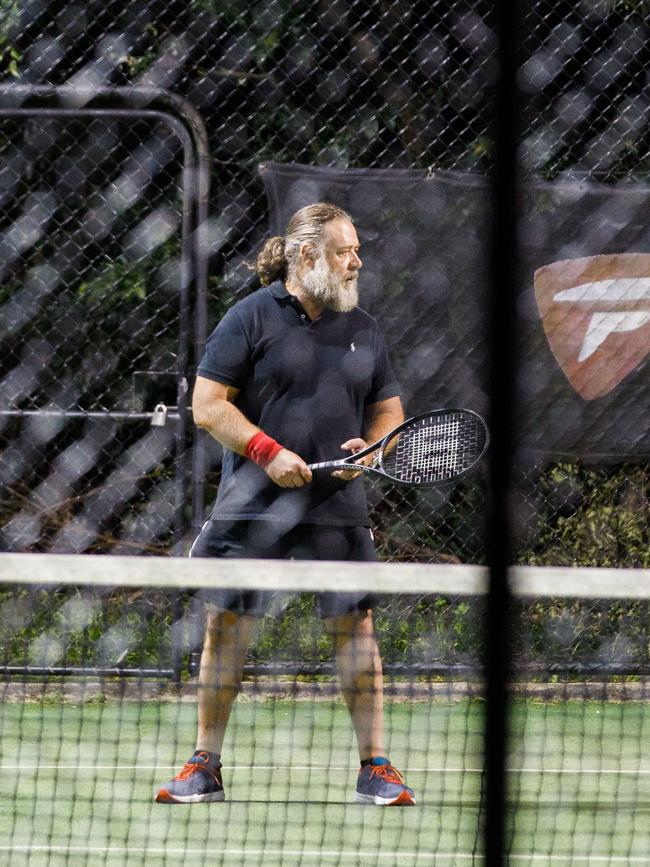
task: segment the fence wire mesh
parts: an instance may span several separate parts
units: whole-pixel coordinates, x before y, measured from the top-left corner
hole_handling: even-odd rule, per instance
[[[28,116],[2,119],[3,176],[2,395],[2,434],[3,542],[10,551],[45,548],[54,551],[155,549],[169,539],[175,522],[175,464],[178,436],[173,424],[151,427],[147,413],[159,403],[176,409],[179,388],[187,378],[182,347],[190,337],[180,334],[185,311],[183,236],[190,232],[183,210],[183,144],[167,123],[131,118]]]
[[[147,416],[157,403],[177,404],[179,342],[183,205],[182,145],[168,125],[140,118],[29,118],[10,116],[0,121],[0,219],[2,331],[2,546],[8,550],[158,552],[189,543],[190,508],[186,472],[176,461],[186,435],[173,427],[151,427]],[[156,87],[181,95],[201,113],[210,137],[212,187],[208,230],[209,320],[213,325],[229,304],[258,285],[247,266],[268,231],[269,214],[257,166],[268,160],[343,167],[433,169],[490,172],[494,153],[489,128],[496,73],[490,2],[335,0],[331,2],[134,2],[43,3],[38,0],[0,0],[0,64],[5,84],[71,86],[89,106],[94,92],[105,87]],[[530,175],[550,180],[587,178],[617,183],[646,180],[650,155],[647,93],[648,42],[646,3],[620,0],[580,3],[540,0],[526,5],[521,35],[525,59],[520,77],[525,96],[521,156]],[[645,462],[592,467],[577,462],[528,467],[517,486],[517,558],[520,563],[648,566],[648,466]],[[368,486],[380,555],[387,559],[482,562],[485,480],[477,477],[442,495]],[[209,445],[207,499],[219,480],[220,448]]]
[[[478,188],[494,169],[493,113],[498,74],[491,0],[72,0],[0,0],[0,551],[66,554],[186,554],[218,487],[223,449],[194,427],[185,403],[205,335],[234,303],[259,287],[250,264],[276,219],[264,173],[271,164],[366,170],[416,170],[429,179],[456,176]],[[589,382],[582,415],[560,400],[538,401],[538,425],[521,411],[523,435],[592,424],[591,455],[605,445],[599,461],[559,450],[516,462],[511,494],[515,562],[533,566],[616,566],[604,593],[552,597],[540,589],[513,598],[508,614],[509,700],[486,703],[509,715],[516,776],[505,787],[515,804],[506,848],[570,859],[645,855],[648,771],[643,745],[650,664],[650,602],[644,597],[620,598],[621,567],[650,567],[647,351],[650,332],[650,279],[645,194],[650,166],[648,0],[520,0],[521,166],[536,188],[521,196],[525,256],[533,234],[547,232],[558,261],[586,255],[578,243],[589,234],[594,253],[646,258],[645,288],[623,308],[612,304],[585,324],[593,353],[608,338],[636,343],[634,368],[610,379],[633,376],[638,400],[620,401],[615,416]],[[101,755],[123,766],[125,745],[139,761],[162,732],[163,758],[180,747],[184,705],[166,701],[195,688],[207,610],[200,595],[161,582],[160,565],[175,573],[181,562],[142,557],[130,560],[153,572],[147,584],[108,585],[39,583],[0,584],[0,667],[9,708],[6,729],[19,760],[29,752],[25,804],[48,804],[34,798],[30,772],[48,781],[41,734],[65,744],[56,760]],[[429,753],[412,751],[410,761],[435,783],[421,803],[437,808],[424,830],[451,832],[459,810],[472,863],[477,854],[474,808],[493,799],[481,752],[486,649],[490,642],[485,596],[430,590],[429,566],[425,595],[401,586],[379,598],[373,612],[387,689],[398,711],[417,705],[401,726],[416,746],[435,733]],[[446,295],[407,293],[413,271],[440,268],[434,248],[414,264],[387,245],[378,258],[365,300],[396,353],[396,369],[423,403],[434,362],[472,371],[478,411],[488,411],[482,306],[449,308]],[[486,468],[450,488],[417,490],[366,480],[374,540],[381,560],[480,564],[486,561],[485,513],[490,494]],[[292,723],[269,738],[276,776],[278,746],[320,746],[314,704],[300,732],[300,701],[284,707],[278,697],[329,694],[333,649],[313,594],[277,594],[247,650],[246,684]],[[94,844],[87,822],[99,827],[101,853],[111,851],[114,834],[101,835],[104,791],[93,771],[52,789],[64,820],[68,791],[77,843]],[[204,123],[209,140],[210,195],[205,223],[197,206],[199,152],[176,108],[156,113],[150,100],[125,110],[120,93],[140,90],[183,101]],[[633,204],[584,204],[584,236],[562,221],[558,201],[539,182],[548,182],[570,199],[581,186],[638,194]],[[21,805],[13,818],[12,851],[65,839],[70,825]],[[517,384],[520,405],[543,393],[547,380],[526,344]],[[378,207],[389,234],[415,202],[401,191],[393,213],[372,189],[363,204]],[[452,192],[437,235],[449,237],[460,212],[471,226],[469,199]],[[120,798],[135,799],[132,786],[105,800],[121,851],[133,836],[120,825]],[[528,298],[517,315],[543,333],[531,268]],[[284,819],[246,828],[246,844],[283,834]],[[475,230],[459,269],[473,273],[487,230]],[[605,440],[622,426],[633,430],[615,461]],[[142,709],[114,708],[129,692],[147,700]],[[25,88],[57,88],[56,99],[26,96]],[[238,799],[229,829],[248,821]],[[108,724],[101,733],[92,722],[106,703]],[[554,382],[576,384],[559,361]],[[148,815],[133,821],[138,835],[149,833]],[[412,856],[420,836],[400,833]],[[437,383],[440,399],[453,405],[453,392]],[[439,852],[466,846],[461,833]],[[149,699],[165,692],[162,716]],[[167,843],[156,826],[154,847]]]

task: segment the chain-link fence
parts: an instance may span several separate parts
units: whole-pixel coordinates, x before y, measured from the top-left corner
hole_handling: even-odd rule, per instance
[[[1,535],[8,549],[48,548],[51,552],[97,550],[153,550],[184,533],[185,485],[186,396],[189,376],[191,244],[194,189],[188,189],[191,150],[186,130],[173,115],[144,109],[24,106],[4,111],[5,150],[3,210],[7,220],[3,238],[3,403],[1,419],[4,449],[2,471],[6,516]]]
[[[0,431],[2,499],[1,544],[7,550],[149,552],[186,549],[205,497],[190,491],[205,468],[207,501],[217,485],[221,450],[213,444],[190,473],[191,423],[185,431],[184,384],[195,369],[189,342],[195,332],[187,248],[194,229],[185,204],[191,193],[182,138],[174,125],[140,112],[92,114],[100,91],[115,87],[158,88],[181,96],[200,113],[208,131],[211,157],[211,195],[204,253],[209,268],[208,321],[212,327],[229,304],[258,285],[247,265],[269,229],[268,206],[257,166],[268,160],[328,166],[490,172],[493,151],[489,129],[495,69],[490,2],[335,0],[331,2],[131,2],[45,3],[35,0],[0,0],[0,62],[6,87],[46,84],[69,87],[68,115],[46,116],[12,111],[34,103],[5,93],[0,121],[0,296],[3,338]],[[645,3],[629,0],[570,3],[552,0],[528,4],[522,29],[523,161],[531,175],[551,180],[645,181],[649,157],[647,85],[648,47]],[[648,566],[648,464],[585,466],[575,461],[525,467],[517,489],[517,558],[521,563]],[[451,491],[423,494],[371,484],[369,491],[379,550],[388,559],[480,562],[483,558],[483,503],[488,493],[480,474]],[[151,413],[160,402],[169,407],[168,425],[151,427]]]

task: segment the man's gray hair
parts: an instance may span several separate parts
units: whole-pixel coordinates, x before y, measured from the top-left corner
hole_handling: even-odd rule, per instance
[[[322,245],[325,225],[332,220],[341,219],[352,221],[349,214],[337,206],[328,203],[320,202],[302,208],[292,216],[287,227],[285,236],[275,236],[266,242],[256,261],[256,269],[263,285],[268,285],[275,280],[280,279],[285,281],[296,270],[301,244],[308,243],[319,249]]]

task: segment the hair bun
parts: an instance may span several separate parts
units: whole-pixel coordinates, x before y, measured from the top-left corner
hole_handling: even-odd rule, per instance
[[[275,236],[267,241],[257,257],[256,264],[256,269],[261,281],[263,285],[268,285],[278,279],[286,280],[287,275],[286,242],[285,238],[281,236]]]

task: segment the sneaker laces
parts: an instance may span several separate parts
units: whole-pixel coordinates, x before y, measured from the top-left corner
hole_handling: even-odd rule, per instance
[[[209,757],[207,753],[199,753],[188,760],[174,779],[177,780],[185,780],[189,778],[198,771],[204,771],[210,774],[216,781],[218,778],[216,772],[208,765]]]
[[[370,776],[377,775],[381,777],[387,782],[397,783],[401,785],[405,785],[404,779],[401,773],[393,766],[389,764],[384,764],[371,766],[371,771]]]

